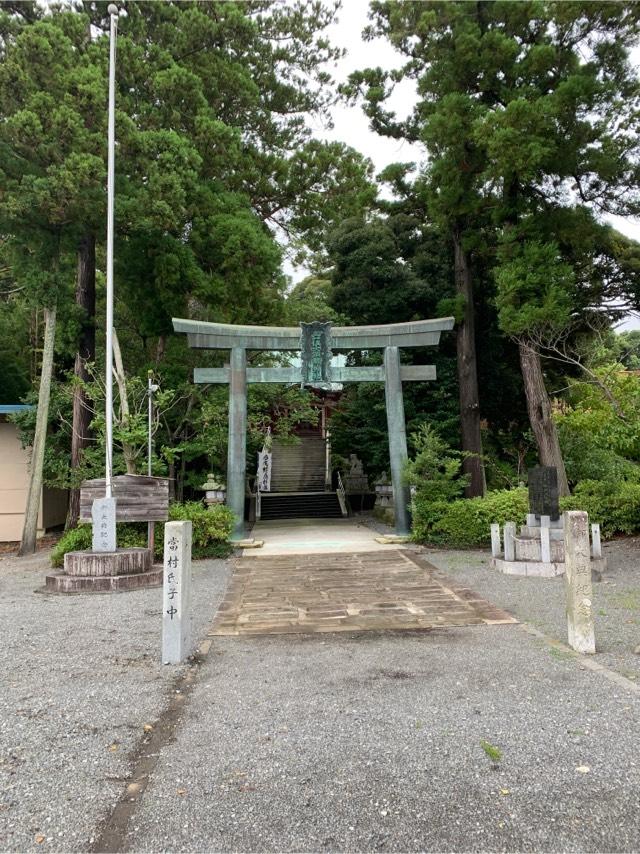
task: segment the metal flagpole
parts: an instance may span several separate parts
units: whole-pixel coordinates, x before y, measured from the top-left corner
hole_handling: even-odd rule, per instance
[[[153,415],[154,405],[153,394],[160,389],[158,385],[153,383],[153,373],[150,369],[148,372],[148,469],[148,476],[152,476],[153,433]],[[155,536],[155,523],[152,521],[148,521],[148,547],[151,553],[151,558],[153,563],[154,550],[155,546],[154,540]]]
[[[107,188],[107,248],[106,271],[106,379],[106,485],[105,497],[112,498],[113,452],[113,313],[114,291],[113,268],[114,228],[115,125],[115,74],[118,9],[115,4],[110,4],[107,10],[110,16],[109,100],[108,105],[108,165]]]

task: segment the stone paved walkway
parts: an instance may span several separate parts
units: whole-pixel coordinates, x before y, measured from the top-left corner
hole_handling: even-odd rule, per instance
[[[259,555],[308,554],[385,551],[390,547],[376,542],[376,531],[354,518],[316,518],[311,519],[261,520],[254,525],[250,536],[264,543]],[[252,550],[245,550],[245,557],[256,553]]]
[[[236,563],[228,590],[212,629],[212,635],[246,635],[381,630],[422,630],[437,627],[513,623],[517,620],[467,588],[457,585],[434,567],[408,551],[391,549],[387,551],[342,554],[261,556],[242,557]]]

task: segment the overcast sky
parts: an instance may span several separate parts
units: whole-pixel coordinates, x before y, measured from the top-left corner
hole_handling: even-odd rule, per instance
[[[401,65],[401,57],[385,39],[378,39],[372,42],[365,42],[360,34],[368,23],[368,0],[344,0],[338,22],[329,28],[327,32],[332,43],[346,49],[347,53],[332,71],[338,83],[344,81],[352,71],[370,66],[395,67]],[[339,105],[333,108],[334,127],[330,130],[318,123],[313,127],[318,138],[342,141],[352,146],[372,160],[377,173],[392,161],[417,161],[424,157],[424,149],[419,146],[379,136],[371,130],[360,105],[350,106]],[[412,80],[398,86],[389,102],[390,107],[403,117],[410,109],[415,95]],[[638,220],[610,217],[612,224],[625,235],[640,241],[640,224]],[[308,271],[286,264],[286,270],[295,283],[304,277]],[[634,318],[624,328],[640,328],[640,321]],[[640,50],[637,55],[640,64]]]

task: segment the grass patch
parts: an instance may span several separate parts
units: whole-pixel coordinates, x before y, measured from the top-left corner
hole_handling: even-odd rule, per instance
[[[614,593],[610,595],[610,601],[617,607],[631,611],[640,611],[640,590],[632,589],[628,589],[618,593]]]
[[[560,649],[552,646],[549,650],[551,656],[560,660],[568,660],[574,658],[574,653]]]
[[[502,751],[497,747],[493,745],[489,742],[483,739],[480,740],[480,745],[488,757],[494,762],[499,762],[502,758]]]

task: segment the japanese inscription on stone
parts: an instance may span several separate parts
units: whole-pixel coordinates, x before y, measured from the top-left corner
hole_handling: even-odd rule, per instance
[[[593,600],[588,525],[588,517],[584,511],[569,511],[566,515],[564,536],[565,546],[565,587],[567,602],[568,641],[572,648],[583,654],[595,654],[595,640],[592,608]]]
[[[549,516],[552,522],[558,520],[560,515],[557,471],[555,467],[538,465],[529,470],[528,475],[529,499],[530,512],[538,517],[543,516]]]
[[[301,323],[301,338],[300,345],[302,361],[301,373],[302,377],[301,384],[323,389],[331,388],[330,364],[332,353],[330,348],[331,334],[331,322],[315,322],[311,323]]]
[[[170,522],[165,525],[164,559],[163,610],[162,659],[164,664],[173,664],[182,662],[188,654],[190,633],[190,592],[192,524],[189,520],[185,522]]]
[[[92,505],[92,550],[98,552],[115,552],[117,547],[116,538],[116,498],[106,498],[95,499]]]

